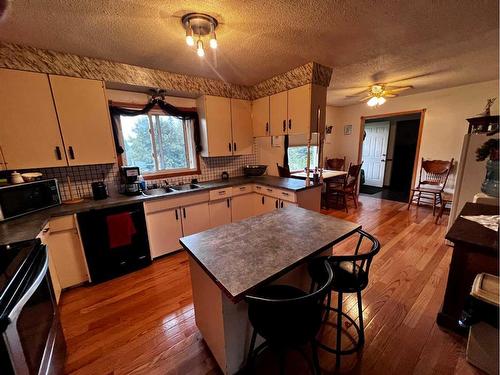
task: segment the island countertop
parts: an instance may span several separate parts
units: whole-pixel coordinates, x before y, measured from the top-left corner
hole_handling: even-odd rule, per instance
[[[269,213],[251,218],[240,222],[229,224],[179,239],[181,244],[196,261],[233,302],[237,302],[251,290],[284,274],[300,263],[320,253],[354,233],[361,225],[297,207],[289,207]]]

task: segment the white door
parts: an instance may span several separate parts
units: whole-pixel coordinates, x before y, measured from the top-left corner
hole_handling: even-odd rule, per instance
[[[251,194],[246,194],[235,196],[232,199],[231,205],[232,211],[232,221],[234,222],[238,221],[243,220],[252,216],[254,216],[255,212],[255,199],[254,194],[250,193]]]
[[[388,141],[389,135],[390,123],[388,122],[371,123],[365,125],[366,137],[363,143],[363,169],[365,172],[365,184],[371,186],[382,187],[383,185]]]
[[[151,253],[152,259],[175,251],[181,249],[179,238],[182,237],[182,229],[180,213],[181,209],[168,209],[170,210],[159,211],[146,214],[146,220]]]
[[[203,203],[196,204],[189,206],[183,207],[180,209],[182,214],[182,219],[183,235],[186,236],[196,233],[204,231],[210,228],[210,224],[209,205],[207,201]]]
[[[212,228],[215,227],[231,223],[231,198],[227,198],[219,200],[215,201],[211,201],[209,204],[210,218],[210,225]]]

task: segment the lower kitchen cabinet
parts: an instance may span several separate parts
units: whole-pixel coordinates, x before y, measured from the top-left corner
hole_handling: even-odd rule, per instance
[[[213,228],[222,225],[231,223],[232,219],[231,204],[231,198],[227,198],[219,200],[209,202],[210,222],[210,226]]]
[[[178,208],[166,210],[148,213],[146,216],[146,220],[148,231],[148,235],[151,254],[151,258],[155,258],[178,250],[182,247],[179,242],[179,238],[182,237],[181,208]]]
[[[270,212],[276,209],[276,203],[277,199],[275,198],[259,194],[255,194],[254,203],[255,201],[255,215],[259,215]]]
[[[245,194],[232,197],[231,211],[232,219],[233,222],[240,221],[255,215],[255,206],[256,198],[257,194],[249,193],[251,194]]]
[[[291,206],[297,207],[298,205],[299,204],[295,203],[279,199],[279,208],[285,208]]]
[[[183,207],[180,209],[182,216],[182,221],[183,235],[186,236],[206,230],[210,228],[210,217],[209,206],[208,202],[205,202]]]
[[[89,280],[85,261],[79,235],[76,227],[59,229],[54,227],[49,222],[49,231],[44,239],[49,249],[49,255],[56,271],[60,286],[63,289],[83,283]],[[72,215],[68,220],[73,219]]]

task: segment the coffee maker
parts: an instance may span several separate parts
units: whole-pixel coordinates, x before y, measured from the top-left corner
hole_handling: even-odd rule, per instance
[[[122,166],[120,169],[120,193],[127,195],[140,195],[142,190],[140,181],[138,179],[140,172],[139,167],[131,166]]]

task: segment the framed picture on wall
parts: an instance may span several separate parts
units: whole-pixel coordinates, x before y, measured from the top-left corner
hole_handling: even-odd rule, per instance
[[[352,125],[348,124],[350,125],[345,125],[344,128],[344,135],[351,135],[352,133]]]

